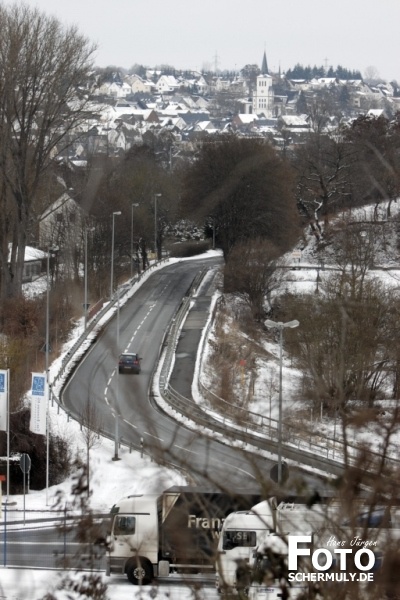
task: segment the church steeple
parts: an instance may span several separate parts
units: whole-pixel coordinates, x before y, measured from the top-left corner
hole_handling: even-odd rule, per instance
[[[264,75],[268,75],[268,68],[266,55],[266,51],[264,49],[263,60],[262,58],[261,74]]]

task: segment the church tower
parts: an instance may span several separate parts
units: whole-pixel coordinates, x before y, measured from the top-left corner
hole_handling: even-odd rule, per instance
[[[253,94],[253,113],[259,115],[263,115],[267,118],[273,118],[273,110],[274,94],[272,86],[272,78],[269,74],[266,53],[264,49],[264,51],[261,68],[261,73],[257,78],[256,88]]]

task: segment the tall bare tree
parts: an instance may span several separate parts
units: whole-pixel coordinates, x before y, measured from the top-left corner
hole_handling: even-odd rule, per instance
[[[102,423],[100,414],[95,401],[89,397],[88,397],[81,414],[81,430],[86,452],[86,465],[87,487],[87,495],[90,496],[90,451],[101,445],[100,433],[102,428]]]
[[[297,186],[297,202],[300,211],[309,221],[318,238],[322,233],[320,219],[323,215],[325,226],[328,222],[329,216],[338,206],[349,205],[352,193],[351,180],[349,171],[354,157],[354,150],[351,145],[345,142],[339,130],[336,136],[329,135],[324,131],[311,132],[306,143],[297,149],[293,163],[298,173]]]
[[[1,214],[7,217],[2,221],[0,245],[0,297],[15,296],[20,293],[25,249],[29,233],[33,227],[37,211],[49,202],[49,198],[39,199],[39,187],[45,172],[78,133],[78,128],[86,116],[88,97],[85,88],[92,65],[92,57],[95,47],[73,27],[65,28],[58,20],[24,4],[16,4],[11,6],[1,5],[0,10],[0,195]],[[11,261],[8,265],[8,242],[12,243]]]
[[[259,320],[265,317],[264,303],[270,302],[272,292],[279,288],[284,277],[284,269],[277,269],[277,262],[280,257],[281,253],[269,240],[257,239],[238,244],[234,247],[229,255],[224,272],[224,288],[226,292],[231,292],[248,304],[255,319]]]

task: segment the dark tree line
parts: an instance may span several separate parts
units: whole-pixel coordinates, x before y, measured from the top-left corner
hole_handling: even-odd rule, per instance
[[[314,78],[323,78],[321,77],[338,78],[343,80],[362,79],[360,70],[350,70],[339,65],[335,68],[331,65],[327,70],[322,66],[304,66],[298,63],[292,69],[288,69],[285,74],[286,78],[291,79],[303,79],[310,80]]]
[[[183,182],[182,210],[201,219],[210,219],[215,229],[215,238],[226,259],[235,245],[258,238],[268,239],[283,252],[292,245],[298,233],[296,209],[294,199],[294,182],[289,164],[268,144],[263,141],[225,136],[203,145],[197,159],[186,171]]]

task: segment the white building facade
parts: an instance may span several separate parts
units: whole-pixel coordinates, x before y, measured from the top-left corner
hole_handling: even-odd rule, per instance
[[[257,115],[263,115],[267,118],[272,118],[273,114],[274,94],[272,84],[272,77],[268,74],[262,74],[257,77],[256,91],[253,94],[253,113]]]

